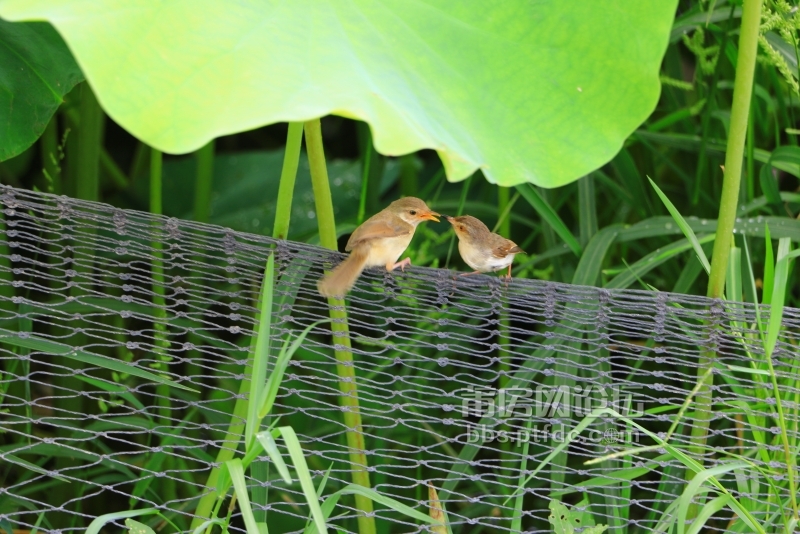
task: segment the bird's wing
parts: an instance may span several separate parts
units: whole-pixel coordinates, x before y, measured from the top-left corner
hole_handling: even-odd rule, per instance
[[[512,241],[496,234],[492,234],[493,241],[492,246],[492,252],[495,257],[500,258],[504,258],[510,254],[525,253],[522,249]]]
[[[379,238],[398,237],[403,235],[407,235],[413,232],[414,227],[398,217],[393,217],[389,218],[372,218],[367,220],[352,233],[345,248],[345,251],[350,251],[356,246],[367,241]]]

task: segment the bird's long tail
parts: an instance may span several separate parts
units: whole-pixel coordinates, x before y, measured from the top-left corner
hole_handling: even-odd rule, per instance
[[[321,295],[327,297],[342,297],[349,292],[364,269],[368,258],[368,251],[363,247],[356,247],[346,259],[341,263],[331,272],[320,279],[317,284],[318,289]]]

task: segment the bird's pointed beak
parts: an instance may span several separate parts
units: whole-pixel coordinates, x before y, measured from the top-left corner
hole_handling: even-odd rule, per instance
[[[421,218],[426,220],[430,220],[436,222],[440,222],[438,218],[441,215],[433,211],[429,212],[430,213],[420,215]]]
[[[442,216],[450,223],[453,224],[455,220],[453,217],[445,215]]]

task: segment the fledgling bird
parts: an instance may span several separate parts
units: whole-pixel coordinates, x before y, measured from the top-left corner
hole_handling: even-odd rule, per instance
[[[351,254],[331,272],[320,279],[317,285],[320,294],[326,297],[342,297],[351,289],[362,272],[365,268],[382,266],[391,271],[398,267],[402,269],[412,263],[408,257],[401,261],[397,261],[412,240],[416,227],[421,223],[427,220],[439,222],[439,214],[432,211],[420,198],[406,197],[393,202],[386,208],[368,219],[353,232],[345,248]]]
[[[453,227],[459,241],[458,248],[461,256],[467,265],[474,269],[474,273],[465,273],[461,276],[473,274],[498,271],[507,267],[508,271],[507,278],[511,279],[511,268],[515,254],[526,253],[512,241],[490,231],[487,226],[478,219],[468,215],[456,217],[445,216]]]

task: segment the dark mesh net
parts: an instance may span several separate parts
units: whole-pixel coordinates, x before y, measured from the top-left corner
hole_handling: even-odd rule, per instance
[[[677,509],[672,505],[685,487],[685,467],[662,447],[586,465],[587,460],[630,448],[656,444],[632,422],[664,437],[696,383],[701,352],[716,351],[709,443],[713,448],[693,452],[708,467],[741,455],[760,468],[721,473],[717,478],[737,498],[750,501],[760,522],[772,519],[788,503],[787,471],[770,377],[738,368],[766,368],[752,306],[684,295],[628,290],[621,291],[482,276],[454,279],[452,271],[413,267],[405,273],[366,272],[348,298],[347,312],[371,485],[379,492],[428,514],[428,481],[438,490],[454,532],[509,532],[516,514],[513,493],[523,486],[521,529],[531,532],[553,532],[547,520],[549,500],[557,497],[586,520],[609,525],[609,532],[651,532]],[[154,507],[187,530],[219,449],[241,445],[226,438],[254,334],[257,300],[268,254],[277,255],[272,353],[315,321],[328,318],[329,306],[316,292],[316,280],[340,255],[320,248],[61,197],[2,188],[5,223],[0,252],[0,393],[1,447],[0,528],[31,529],[43,512],[42,531],[83,530],[96,515],[125,509]],[[353,469],[347,443],[335,349],[344,349],[342,337],[332,337],[330,322],[315,326],[288,367],[273,413],[297,431],[316,485],[330,467],[325,495],[350,483]],[[268,509],[269,524],[283,531],[303,531],[309,513],[299,484],[285,485],[264,455],[247,475],[255,512]],[[798,310],[787,309],[773,360],[793,445],[798,442]],[[375,505],[379,532],[417,532],[429,528],[384,506]],[[96,363],[100,355],[167,377],[200,393],[163,385]],[[604,405],[629,419],[606,414],[596,419],[544,468],[539,465],[589,412]],[[670,437],[670,443],[686,451],[699,416],[692,403]],[[329,523],[347,532],[355,531],[358,512],[350,498],[342,498]],[[706,528],[725,533],[734,515],[724,508]]]

